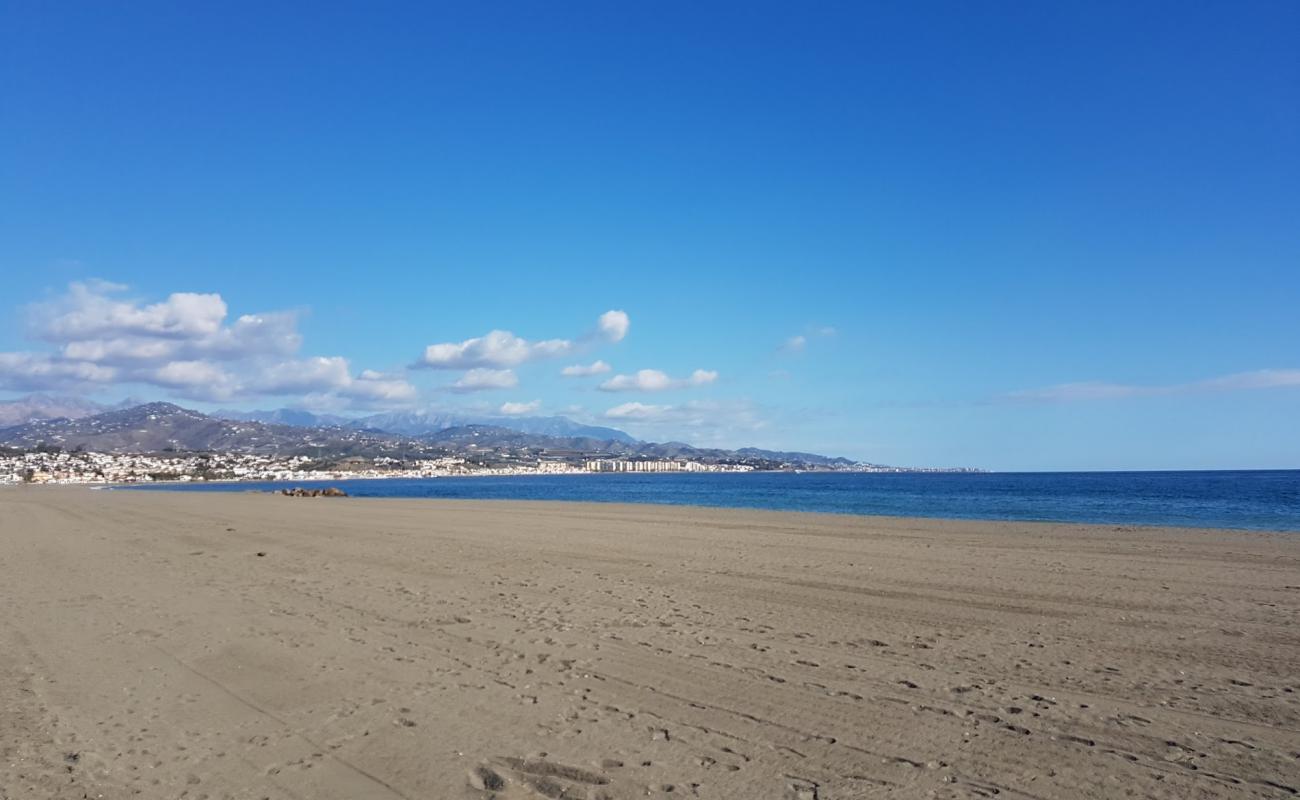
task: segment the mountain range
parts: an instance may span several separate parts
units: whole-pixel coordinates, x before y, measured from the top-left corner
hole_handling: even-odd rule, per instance
[[[158,402],[104,412],[74,419],[43,419],[0,429],[0,444],[20,448],[54,447],[113,453],[155,453],[169,451],[243,452],[282,455],[322,453],[379,455],[400,451],[400,443],[390,436],[338,428],[307,428],[220,419],[167,403]]]
[[[451,428],[470,426],[494,426],[524,433],[560,437],[581,437],[635,444],[638,439],[618,429],[582,424],[561,416],[533,416],[499,417],[475,416],[432,411],[403,411],[380,413],[358,418],[312,412],[299,409],[281,409],[244,411],[223,409],[213,412],[210,416],[226,420],[305,428],[322,428],[335,427],[410,436],[424,436]],[[37,421],[61,419],[75,420],[114,410],[140,405],[139,401],[126,401],[110,406],[80,398],[36,394],[0,403],[0,429]]]
[[[326,417],[307,417],[265,412],[270,422],[253,419],[234,420],[187,409],[169,403],[158,402],[70,417],[39,418],[0,429],[0,445],[18,448],[54,447],[113,453],[153,453],[170,451],[255,453],[281,456],[310,455],[321,458],[390,456],[409,457],[499,450],[574,455],[602,455],[665,459],[682,458],[704,461],[730,461],[799,467],[850,467],[851,460],[804,453],[780,453],[752,448],[736,451],[695,447],[681,442],[656,443],[639,441],[619,430],[579,424],[560,416],[510,419],[510,424],[531,427],[532,431],[499,424],[486,424],[448,416],[418,415],[379,415],[340,424]],[[34,403],[43,415],[61,409],[81,413],[85,406]],[[379,424],[400,428],[407,432],[379,429]]]
[[[405,411],[381,413],[359,418],[350,418],[291,409],[240,411],[221,410],[214,412],[213,416],[238,421],[253,421],[301,427],[342,427],[360,430],[372,430],[401,435],[424,436],[446,429],[469,426],[492,426],[529,434],[564,437],[579,437],[618,441],[631,444],[639,441],[622,430],[582,424],[561,416],[537,417],[530,416],[504,417],[473,416],[431,411]]]

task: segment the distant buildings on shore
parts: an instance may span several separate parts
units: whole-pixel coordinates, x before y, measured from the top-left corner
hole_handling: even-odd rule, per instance
[[[768,463],[701,462],[684,459],[649,459],[632,457],[596,458],[576,452],[539,454],[515,453],[486,458],[482,455],[450,455],[433,458],[355,457],[321,460],[302,455],[282,456],[240,453],[162,453],[150,454],[104,453],[75,450],[45,449],[25,451],[0,448],[0,484],[29,483],[139,483],[158,482],[331,480],[363,478],[424,478],[461,476],[618,473],[734,473],[776,468],[797,472],[805,470]],[[940,470],[909,470],[871,465],[855,465],[853,469],[837,468],[833,471],[903,472]]]
[[[641,473],[652,472],[707,472],[730,471],[752,471],[753,467],[749,465],[715,464],[706,464],[682,460],[638,460],[616,459],[594,459],[586,461],[585,468],[587,472],[637,472]]]
[[[705,464],[682,460],[595,459],[573,460],[538,458],[506,464],[485,465],[454,456],[430,459],[405,460],[388,457],[350,458],[326,465],[301,455],[282,457],[265,455],[222,453],[188,454],[128,454],[54,450],[0,453],[0,484],[29,483],[121,483],[229,481],[275,481],[365,478],[413,478],[488,475],[584,474],[596,472],[736,472],[753,470],[751,465]]]

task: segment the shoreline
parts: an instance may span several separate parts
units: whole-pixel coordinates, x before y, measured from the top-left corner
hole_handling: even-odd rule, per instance
[[[1042,503],[1030,500],[1014,512],[980,513],[964,509],[948,512],[941,507],[954,499],[934,496],[929,508],[906,509],[906,513],[888,509],[838,507],[824,498],[813,498],[801,503],[796,493],[785,496],[721,492],[712,497],[667,492],[652,494],[617,492],[602,496],[600,492],[576,491],[568,495],[564,489],[558,497],[522,492],[463,496],[437,494],[350,494],[354,498],[397,500],[473,499],[616,504],[816,513],[865,518],[891,518],[982,521],[1015,524],[1026,523],[1087,525],[1173,529],[1198,528],[1300,534],[1300,517],[1277,524],[1223,519],[1152,519],[1149,512],[1144,519],[1120,512],[1108,515],[1093,512],[1089,516],[1045,513],[1033,515]],[[190,493],[276,492],[280,489],[301,486],[338,486],[346,490],[349,485],[380,487],[402,481],[418,486],[427,481],[430,486],[458,477],[509,480],[517,477],[538,478],[547,476],[484,475],[394,478],[364,478],[342,479],[133,483],[117,485],[111,488]],[[687,485],[701,478],[695,473],[646,473],[635,475],[619,473],[558,473],[553,477],[564,478],[573,475],[620,475],[635,482],[643,478],[672,481],[675,474]],[[779,476],[781,472],[734,473],[749,476]],[[842,473],[804,473],[816,479]]]
[[[614,507],[628,510],[646,508],[675,508],[703,511],[735,511],[760,514],[785,514],[816,517],[848,518],[889,523],[923,522],[944,523],[985,523],[993,525],[1018,525],[1087,528],[1107,528],[1120,532],[1148,530],[1156,531],[1211,534],[1222,532],[1254,534],[1296,536],[1300,529],[1239,527],[1195,525],[1008,518],[873,514],[851,512],[729,506],[670,502],[633,502],[621,500],[587,500],[520,498],[349,496],[336,498],[296,498],[300,499],[339,500],[390,503],[397,502],[467,504],[479,503],[498,504],[539,504],[584,507]],[[128,484],[119,486],[103,486],[85,487],[91,490],[131,490],[188,493],[183,489]],[[247,489],[243,494],[279,496],[278,490]],[[285,482],[286,489],[308,482]],[[193,493],[204,493],[200,488]]]

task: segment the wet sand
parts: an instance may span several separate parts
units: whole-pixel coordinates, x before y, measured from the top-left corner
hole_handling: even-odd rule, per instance
[[[0,492],[0,798],[692,798],[1290,798],[1300,785],[1300,535],[899,519],[619,505],[288,498],[268,495],[107,492],[75,488],[17,487]]]

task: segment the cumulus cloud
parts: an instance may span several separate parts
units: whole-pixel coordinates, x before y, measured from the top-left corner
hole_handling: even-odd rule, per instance
[[[73,282],[64,296],[51,303],[38,305],[33,309],[38,331],[47,340],[61,342],[130,335],[185,339],[212,335],[218,331],[227,313],[227,307],[220,295],[183,292],[170,294],[166,301],[145,305],[112,297],[126,290],[125,286],[102,281]]]
[[[536,341],[530,341],[505,330],[493,330],[484,335],[460,341],[428,345],[414,366],[426,368],[459,370],[480,368],[493,369],[513,368],[528,362],[562,356],[575,350],[577,346],[572,340],[559,338]],[[610,310],[599,316],[595,336],[609,342],[619,342],[626,334],[630,323],[627,314],[622,311]]]
[[[338,390],[341,395],[359,401],[376,401],[380,405],[399,405],[408,404],[416,400],[418,393],[415,387],[403,378],[371,370],[363,370],[358,376],[345,386]]]
[[[134,380],[176,390],[181,395],[192,399],[207,400],[229,400],[241,391],[240,380],[216,363],[199,360],[183,361],[172,361],[157,367],[134,371],[131,376]]]
[[[439,369],[510,368],[537,359],[559,356],[569,352],[573,345],[569,340],[559,339],[531,342],[504,330],[494,330],[483,336],[471,338],[458,343],[446,343],[429,345],[415,366]]]
[[[299,351],[303,340],[297,329],[298,314],[287,311],[241,315],[232,325],[219,329],[217,333],[202,342],[202,351],[216,358],[240,358],[255,354],[289,354]]]
[[[154,382],[164,385],[182,387],[209,386],[233,386],[235,382],[232,376],[218,365],[207,361],[192,360],[169,362],[153,370],[152,375]]]
[[[372,370],[363,370],[360,374],[354,375],[347,358],[337,357],[315,357],[284,361],[262,368],[250,388],[259,394],[282,395],[313,394],[336,394],[364,405],[364,401],[376,401],[377,405],[398,404],[415,400],[417,395],[416,388],[404,379]]]
[[[561,371],[561,375],[565,377],[583,377],[609,373],[613,367],[603,360],[598,360],[589,365],[573,365],[565,367]]]
[[[1102,382],[1073,382],[1011,393],[998,398],[1004,402],[1039,403],[1053,403],[1118,399],[1138,397],[1266,389],[1300,386],[1300,369],[1265,369],[1237,373],[1186,383],[1158,385],[1126,384]]]
[[[347,359],[340,357],[313,357],[280,362],[263,370],[258,377],[255,387],[258,391],[269,394],[307,393],[332,390],[348,385],[352,379]]]
[[[624,392],[631,391],[656,392],[710,384],[717,380],[719,372],[708,370],[696,369],[689,378],[673,378],[660,370],[644,369],[630,375],[617,375],[601,383],[599,389],[609,392]]]
[[[597,329],[601,337],[610,342],[619,342],[626,336],[630,326],[630,320],[628,314],[621,310],[610,310],[600,316]]]
[[[104,281],[73,282],[62,296],[27,309],[32,337],[56,346],[56,353],[0,353],[0,388],[31,390],[83,389],[119,383],[149,384],[193,400],[222,400],[313,392],[348,399],[359,407],[386,405],[414,400],[415,389],[402,379],[365,371],[355,377],[342,357],[291,359],[303,342],[297,328],[297,315],[287,310],[243,315],[227,324],[228,306],[218,293],[173,292],[163,301],[150,303],[126,296],[126,286]]]
[[[538,341],[530,341],[505,330],[493,330],[486,334],[461,341],[428,345],[423,353],[413,366],[423,368],[456,370],[481,368],[494,369],[514,368],[528,362],[567,355],[596,339],[617,343],[626,336],[630,323],[626,312],[611,309],[598,318],[595,331],[582,336],[577,343],[570,339],[557,338]]]
[[[643,369],[632,375],[618,375],[601,383],[599,388],[604,391],[661,391],[674,388],[677,382],[662,371],[650,369]]]
[[[508,402],[504,403],[499,407],[498,412],[503,415],[512,416],[524,415],[534,413],[541,407],[541,400],[535,400],[530,402]]]
[[[450,387],[453,392],[464,393],[515,388],[518,384],[518,378],[512,369],[501,369],[475,368],[468,371]]]
[[[215,331],[187,337],[169,335],[123,334],[107,334],[98,338],[79,339],[63,342],[61,350],[65,358],[120,364],[156,362],[160,360],[206,358],[221,360],[238,360],[261,355],[286,355],[295,352],[301,344],[301,338],[296,329],[296,315],[289,311],[266,314],[241,316],[233,325],[218,327]],[[51,335],[47,331],[42,334],[47,338]]]
[[[101,385],[110,383],[118,377],[118,369],[85,361],[61,359],[42,354],[22,352],[0,352],[0,388],[18,391],[68,390],[86,388],[97,384]]]

